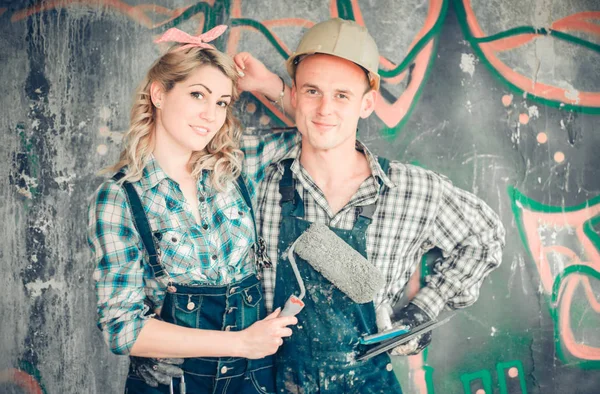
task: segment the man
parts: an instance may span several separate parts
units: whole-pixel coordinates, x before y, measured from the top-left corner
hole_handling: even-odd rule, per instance
[[[427,279],[427,283],[401,311],[391,318],[394,324],[414,327],[437,317],[444,307],[459,308],[471,305],[478,297],[480,285],[488,274],[501,263],[501,251],[504,245],[504,230],[498,218],[486,204],[468,192],[456,188],[445,178],[433,172],[397,162],[378,159],[356,137],[358,120],[370,116],[375,108],[380,80],[378,73],[379,54],[375,42],[366,29],[351,21],[332,19],[315,25],[307,31],[286,64],[293,83],[290,95],[275,76],[268,77],[254,63],[243,72],[263,80],[254,89],[273,101],[283,103],[294,114],[301,141],[278,165],[268,167],[259,192],[258,220],[260,232],[265,239],[274,267],[263,271],[267,308],[280,307],[297,288],[285,251],[311,222],[325,223],[359,252],[384,274],[385,285],[370,304],[355,304],[347,297],[338,296],[333,303],[329,302],[332,283],[314,273],[309,264],[299,264],[307,289],[306,306],[298,315],[299,323],[292,336],[285,340],[277,354],[278,392],[318,393],[322,391],[368,393],[401,391],[385,354],[364,362],[356,362],[353,357],[363,351],[357,341],[361,331],[377,331],[374,308],[378,308],[378,317],[383,326],[425,253],[436,246],[444,255]],[[429,344],[432,335],[427,334],[393,350],[395,354],[416,354]],[[247,149],[246,165],[253,165],[252,149]],[[370,223],[364,232],[358,229],[361,219]]]
[[[376,44],[365,28],[350,21],[332,19],[315,25],[305,33],[297,49],[288,60],[287,69],[294,82],[290,93],[277,76],[268,72],[261,63],[245,53],[235,59],[245,75],[240,83],[242,89],[255,91],[278,103],[294,116],[301,139],[280,162],[263,169],[264,177],[259,189],[257,213],[260,233],[264,237],[273,266],[264,270],[264,285],[267,308],[271,310],[284,304],[289,295],[298,293],[298,285],[291,270],[286,251],[312,222],[328,225],[336,234],[369,260],[384,275],[385,283],[372,302],[360,305],[352,301],[307,264],[296,258],[306,288],[305,307],[298,315],[298,324],[276,355],[278,392],[307,393],[333,392],[378,393],[402,392],[386,353],[364,361],[355,360],[365,349],[359,342],[359,336],[394,326],[406,325],[412,328],[436,318],[445,307],[454,309],[471,305],[478,297],[480,285],[489,273],[500,264],[505,232],[498,218],[488,206],[472,194],[454,187],[446,178],[427,170],[375,157],[356,137],[358,120],[370,116],[375,108],[380,81],[378,70],[379,55]],[[427,279],[427,283],[404,308],[394,315],[391,311],[398,302],[409,279],[418,267],[423,255],[434,247],[441,249],[443,256]],[[260,166],[264,144],[250,138],[245,141],[246,167]],[[431,334],[425,334],[394,350],[392,354],[406,355],[418,353],[431,342]]]

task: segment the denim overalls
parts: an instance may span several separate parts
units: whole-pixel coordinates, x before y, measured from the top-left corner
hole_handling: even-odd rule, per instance
[[[385,353],[365,361],[354,360],[367,349],[358,343],[361,335],[377,333],[374,303],[356,304],[298,255],[296,262],[306,289],[305,307],[297,316],[298,322],[291,337],[284,339],[284,343],[275,356],[277,392],[310,394],[326,392],[337,393],[402,393],[401,388],[393,371],[389,356]],[[285,251],[312,223],[304,220],[304,204],[296,190],[291,170],[291,160],[283,161],[284,173],[279,185],[281,195],[282,215],[279,237],[274,306],[282,306],[290,295],[299,293],[299,288]],[[376,202],[371,205],[357,208],[358,217],[352,230],[330,229],[366,258],[366,231],[376,208]],[[388,161],[380,158],[381,167],[387,172]]]
[[[219,286],[193,286],[169,283],[160,316],[164,321],[186,327],[202,329],[228,331],[240,331],[267,316],[263,299],[261,283],[256,275],[250,275],[236,283]],[[186,358],[183,364],[185,387],[181,387],[181,380],[177,378],[173,379],[174,393],[252,394],[261,393],[274,393],[273,357],[269,356],[262,359],[256,360],[234,357],[208,357]],[[164,269],[157,257],[160,253],[156,248],[149,225],[138,195],[132,185],[126,182],[123,184],[136,226],[149,256],[148,264],[157,278],[165,275]],[[156,388],[149,386],[130,369],[125,388],[125,394],[144,393],[170,393],[170,386],[160,385]],[[238,177],[237,185],[254,218],[250,197],[242,177]],[[123,176],[119,173],[113,179],[118,180]]]

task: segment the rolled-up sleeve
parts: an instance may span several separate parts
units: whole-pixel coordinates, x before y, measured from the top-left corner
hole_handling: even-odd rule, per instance
[[[251,179],[257,183],[261,182],[265,175],[265,169],[271,164],[281,161],[292,148],[298,144],[301,139],[299,131],[294,130],[258,136],[252,135],[243,135],[241,142],[241,149],[244,153],[244,173]]]
[[[500,220],[490,207],[477,197],[470,193],[455,187],[449,182],[442,180],[442,195],[431,233],[430,242],[442,250],[443,258],[439,259],[434,266],[431,275],[426,278],[427,285],[419,291],[412,301],[432,317],[436,317],[446,305],[453,310],[471,305],[478,299],[480,287],[489,273],[501,264],[502,252],[505,242],[505,230]]]
[[[141,265],[142,256],[140,239],[134,226],[124,191],[113,181],[106,181],[99,187],[89,207],[88,240],[95,266],[94,277],[97,298],[98,326],[101,330],[104,338],[113,353],[123,355],[129,354],[140,332],[147,320],[144,316],[147,309],[144,304],[144,271]]]

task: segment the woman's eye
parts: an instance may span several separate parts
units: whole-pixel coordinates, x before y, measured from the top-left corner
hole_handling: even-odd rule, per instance
[[[192,91],[191,96],[197,99],[203,98],[204,96],[205,95],[201,92],[193,92]]]
[[[221,107],[226,108],[228,107],[230,103],[226,101],[220,101],[216,104]]]

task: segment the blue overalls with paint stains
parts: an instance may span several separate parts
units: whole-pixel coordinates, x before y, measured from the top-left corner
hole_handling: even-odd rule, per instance
[[[315,394],[320,393],[402,393],[400,385],[392,369],[389,356],[385,353],[365,361],[355,361],[356,357],[367,349],[358,343],[361,335],[377,333],[374,303],[356,304],[300,257],[295,258],[306,289],[305,307],[297,316],[298,322],[291,337],[284,339],[284,343],[275,356],[277,393]],[[281,194],[282,216],[278,247],[278,259],[274,300],[274,307],[282,306],[291,294],[299,295],[299,288],[285,251],[312,223],[304,220],[304,204],[296,190],[291,168],[291,159],[282,163],[284,167],[284,174],[278,186]],[[357,208],[358,217],[352,230],[330,229],[337,235],[366,258],[366,231],[376,207],[374,203],[369,206]],[[381,167],[387,172],[388,161],[380,158]]]
[[[166,293],[160,316],[164,321],[186,327],[211,330],[240,331],[267,316],[262,294],[262,287],[257,275],[250,275],[236,283],[219,286],[188,286],[175,283],[171,284]],[[173,379],[174,393],[253,394],[274,393],[273,357],[269,356],[258,360],[252,360],[236,357],[208,357],[186,358],[182,366],[185,384],[179,379]],[[132,185],[125,182],[124,186],[137,228],[150,258],[149,264],[156,278],[165,275],[164,269],[157,257],[156,246],[138,195]],[[155,388],[149,386],[130,369],[125,388],[125,394],[149,394],[170,393],[171,388],[165,384]],[[237,184],[245,202],[253,213],[251,200],[243,179],[239,176]],[[123,177],[116,174],[115,180]]]

